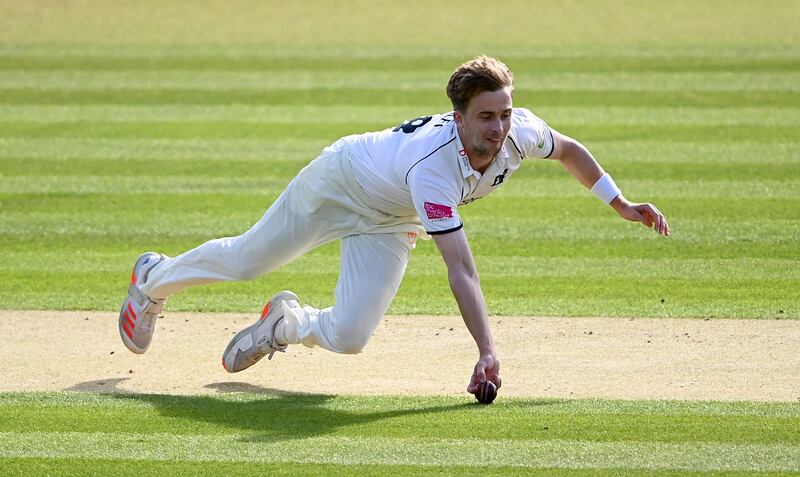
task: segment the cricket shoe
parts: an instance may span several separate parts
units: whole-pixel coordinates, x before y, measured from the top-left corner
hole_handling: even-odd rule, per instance
[[[149,252],[140,256],[134,266],[128,291],[128,295],[124,301],[120,312],[118,325],[121,338],[125,346],[131,351],[137,354],[143,354],[150,345],[155,329],[155,323],[165,304],[166,299],[154,300],[143,293],[139,287],[145,283],[151,270],[168,257],[154,252]]]
[[[277,344],[274,337],[275,330],[278,324],[284,317],[284,311],[283,302],[291,302],[300,303],[297,295],[289,291],[281,291],[273,296],[265,306],[258,321],[237,333],[228,344],[223,354],[222,364],[226,371],[233,373],[241,371],[253,365],[266,355],[271,359],[275,352],[284,352],[287,346]]]

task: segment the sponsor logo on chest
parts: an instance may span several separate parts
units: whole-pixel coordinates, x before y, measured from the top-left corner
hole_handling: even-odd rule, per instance
[[[458,152],[459,158],[460,159],[465,170],[470,170],[471,166],[469,162],[469,159],[464,149],[460,149]]]

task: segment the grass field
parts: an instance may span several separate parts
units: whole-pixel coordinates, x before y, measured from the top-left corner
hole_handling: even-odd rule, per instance
[[[770,2],[756,9],[733,2],[686,2],[631,8],[626,3],[585,1],[559,7],[513,2],[507,8],[566,27],[549,29],[508,25],[505,16],[485,16],[479,3],[459,3],[462,15],[448,15],[452,5],[430,6],[423,2],[387,4],[351,16],[362,4],[309,6],[239,2],[222,13],[222,3],[117,5],[98,1],[59,7],[43,2],[0,5],[0,208],[0,305],[13,309],[115,309],[133,259],[148,248],[174,255],[216,237],[240,234],[256,221],[297,171],[340,135],[389,127],[411,117],[450,109],[443,88],[451,71],[465,59],[483,51],[502,57],[517,74],[515,104],[530,107],[557,129],[582,140],[615,177],[629,198],[654,202],[669,218],[674,234],[667,240],[615,217],[553,161],[531,161],[504,189],[462,210],[492,313],[529,315],[778,318],[799,317],[800,162],[796,148],[800,135],[800,39],[793,2]],[[255,282],[202,287],[173,298],[172,310],[251,311],[276,289],[291,288],[312,304],[329,303],[338,273],[338,245],[332,244]],[[442,265],[431,242],[418,247],[391,313],[456,313]],[[485,27],[465,36],[477,18]]]
[[[539,468],[544,475],[689,475],[780,475],[797,470],[800,461],[799,404],[685,403],[680,402],[573,400],[509,400],[487,407],[455,398],[364,398],[321,395],[125,396],[81,394],[0,394],[0,467],[39,476],[51,473],[74,475],[116,473],[123,467],[123,475],[180,475],[249,473],[317,475],[483,475],[520,475]]]
[[[652,201],[668,216],[673,233],[667,240],[616,217],[554,162],[530,161],[501,191],[461,210],[492,315],[798,319],[800,312],[800,10],[792,0],[643,2],[584,0],[565,2],[294,2],[46,2],[0,2],[0,309],[115,310],[123,296],[133,260],[146,249],[174,255],[212,238],[241,233],[253,224],[296,172],[341,135],[391,127],[410,117],[450,110],[443,88],[454,67],[480,52],[500,56],[516,74],[515,104],[533,109],[554,128],[585,143],[632,200]],[[468,404],[468,398],[370,398],[325,395],[131,396],[58,393],[50,394],[0,394],[0,475],[177,475],[254,473],[307,475],[398,474],[510,475],[533,472],[554,475],[781,475],[800,472],[800,410],[796,404],[504,400],[487,408]],[[290,287],[313,305],[329,304],[338,274],[338,246],[330,244],[266,277],[251,282],[201,287],[172,298],[168,309],[195,311],[256,311],[273,291]],[[419,244],[390,313],[456,314],[442,262],[431,243]]]

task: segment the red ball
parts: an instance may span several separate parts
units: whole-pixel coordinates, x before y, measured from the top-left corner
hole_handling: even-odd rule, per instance
[[[495,399],[497,395],[497,388],[495,384],[488,380],[480,384],[479,388],[475,396],[478,401],[483,404],[488,404],[492,403]]]

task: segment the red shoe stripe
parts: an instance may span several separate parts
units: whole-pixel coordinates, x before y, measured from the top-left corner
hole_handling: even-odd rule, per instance
[[[132,340],[133,338],[133,332],[129,329],[128,329],[126,321],[125,323],[124,321],[122,327],[127,336]]]
[[[261,320],[262,320],[266,317],[269,312],[270,305],[268,301],[264,308],[261,315]]]
[[[135,271],[133,271],[131,277],[131,282],[132,284],[136,284],[137,278]]]
[[[136,325],[134,321],[130,318],[130,317],[126,312],[125,316],[126,322],[127,323],[129,324],[131,329],[135,329]]]
[[[224,355],[221,360],[222,364],[222,366],[227,372],[227,366],[226,368],[225,362]]]
[[[134,311],[130,302],[128,304],[128,310],[133,318],[135,320],[137,317],[136,313]]]

